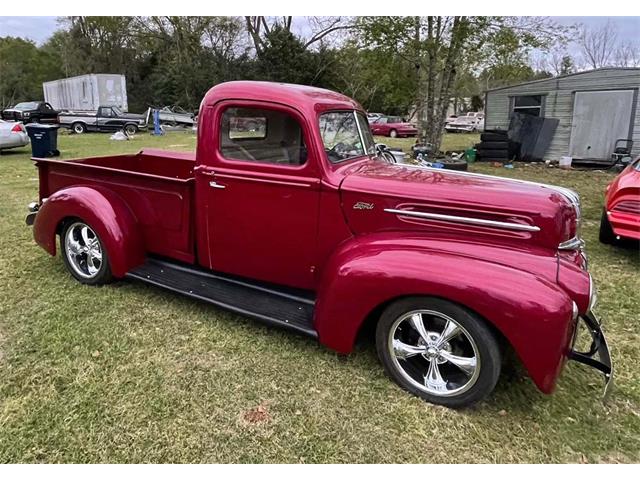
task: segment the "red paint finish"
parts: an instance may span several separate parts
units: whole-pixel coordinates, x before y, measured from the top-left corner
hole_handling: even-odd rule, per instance
[[[607,189],[605,201],[605,209],[613,230],[616,235],[623,237],[640,240],[640,156],[633,164],[628,166],[624,171],[617,176]]]
[[[34,238],[39,245],[52,255],[56,254],[56,234],[64,219],[81,218],[96,232],[108,254],[113,276],[122,277],[131,269],[143,263],[145,254],[144,244],[139,226],[133,214],[125,202],[109,189],[97,186],[87,187],[77,186],[59,190],[48,198],[39,211],[34,224]]]
[[[549,392],[553,389],[573,332],[572,299],[552,281],[557,265],[553,258],[540,252],[530,252],[536,259],[536,274],[517,268],[518,260],[526,254],[519,252],[501,251],[500,247],[491,247],[480,244],[473,246],[445,239],[433,240],[426,236],[408,235],[401,237],[394,233],[388,232],[358,237],[342,245],[333,255],[324,271],[316,312],[317,328],[321,342],[340,352],[349,353],[360,326],[360,321],[382,303],[407,295],[426,295],[444,298],[458,303],[478,313],[490,322],[509,340],[533,379],[542,391]],[[500,263],[493,261],[497,257],[504,258]]]
[[[212,87],[201,103],[196,155],[148,150],[137,154],[68,161],[34,159],[40,171],[40,198],[48,198],[37,215],[34,233],[37,242],[50,253],[55,255],[55,232],[63,218],[76,215],[89,223],[104,240],[114,274],[121,276],[151,253],[240,276],[313,291],[317,297],[314,324],[322,344],[347,354],[366,317],[390,301],[408,295],[432,295],[454,301],[480,314],[511,343],[539,388],[550,393],[564,362],[575,326],[572,316],[573,301],[583,314],[588,307],[589,276],[579,254],[558,251],[558,244],[577,234],[576,211],[565,197],[549,187],[503,179],[389,165],[364,156],[333,165],[327,160],[317,119],[325,111],[363,111],[359,104],[340,94],[315,88],[262,82],[231,82]],[[228,107],[268,109],[286,113],[300,123],[307,156],[303,166],[227,159],[220,150],[221,113]],[[415,218],[388,212],[384,209],[403,209],[540,227],[540,231],[528,232]]]

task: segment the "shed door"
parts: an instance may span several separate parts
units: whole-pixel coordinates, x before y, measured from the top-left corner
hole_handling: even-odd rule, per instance
[[[570,155],[575,158],[586,159],[608,159],[613,151],[616,139],[627,139],[630,134],[634,90],[620,90],[618,91],[605,91],[577,92],[575,96],[570,147]]]

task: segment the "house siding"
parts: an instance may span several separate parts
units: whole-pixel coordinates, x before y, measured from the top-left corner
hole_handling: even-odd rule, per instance
[[[559,123],[549,148],[545,156],[545,160],[557,160],[562,156],[568,155],[572,128],[573,107],[575,92],[580,91],[615,90],[635,90],[634,109],[632,113],[632,138],[634,142],[632,156],[640,155],[640,109],[638,105],[638,91],[640,87],[640,69],[601,69],[587,72],[537,81],[488,91],[486,95],[485,118],[485,129],[508,129],[511,104],[511,97],[519,95],[544,95],[544,116],[548,118],[557,118]]]

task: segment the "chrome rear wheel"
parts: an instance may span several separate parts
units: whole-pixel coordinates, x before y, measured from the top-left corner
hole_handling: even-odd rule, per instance
[[[61,243],[65,264],[74,277],[83,283],[96,284],[107,282],[111,277],[110,269],[108,263],[107,256],[102,243],[94,230],[87,224],[79,220],[71,223],[66,226],[61,236]]]

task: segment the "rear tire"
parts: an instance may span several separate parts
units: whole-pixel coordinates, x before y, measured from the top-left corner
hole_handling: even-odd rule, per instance
[[[109,283],[112,279],[108,255],[103,243],[93,229],[80,218],[66,222],[60,236],[60,248],[65,266],[74,278],[81,283],[91,285],[99,285]]]
[[[482,142],[503,142],[508,141],[508,136],[507,132],[502,133],[487,132],[483,133],[482,133],[480,138]]]
[[[391,129],[389,133],[389,137],[394,138],[396,138],[398,135],[396,130],[395,129]]]
[[[77,122],[72,125],[72,129],[73,133],[78,134],[82,134],[86,132],[86,127],[83,123]]]
[[[376,344],[378,355],[387,373],[400,387],[429,402],[452,408],[467,407],[487,397],[494,389],[500,374],[502,359],[497,339],[485,322],[475,314],[458,305],[439,298],[429,297],[409,297],[394,302],[385,309],[376,327]]]
[[[132,135],[136,134],[138,132],[138,128],[136,125],[130,124],[126,124],[123,129],[125,134],[129,136]]]
[[[601,243],[606,244],[613,245],[617,243],[617,237],[614,232],[612,228],[605,209],[603,209],[601,217],[600,227],[599,232],[599,239]]]

